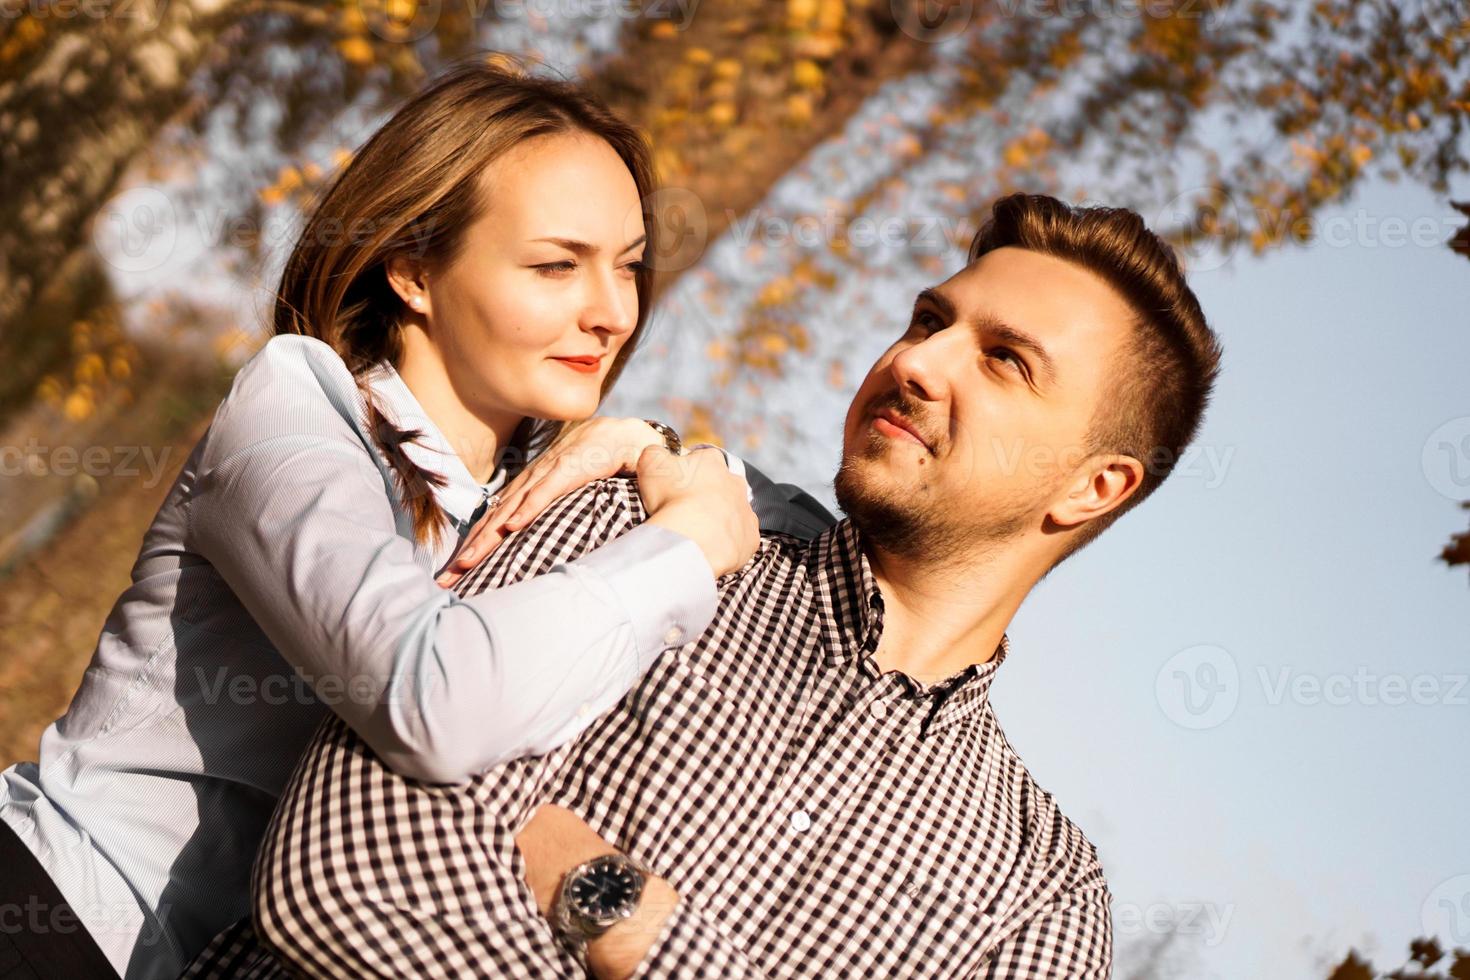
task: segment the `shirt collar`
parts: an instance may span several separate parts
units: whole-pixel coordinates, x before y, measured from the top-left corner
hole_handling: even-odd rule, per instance
[[[434,489],[435,498],[453,521],[459,535],[467,531],[481,504],[506,484],[507,473],[504,466],[498,466],[488,482],[482,484],[473,477],[441,431],[428,416],[394,367],[386,360],[380,362],[363,376],[383,412],[400,428],[418,430],[421,434],[417,440],[403,444],[403,452],[412,462],[445,478],[445,485]]]
[[[820,534],[811,544],[809,569],[819,612],[824,665],[835,668],[855,662],[873,678],[880,676],[873,658],[882,633],[883,597],[862,546],[860,531],[846,518]],[[963,721],[983,710],[988,701],[988,691],[1000,666],[1009,654],[1009,636],[1004,634],[991,660],[981,664],[972,664],[943,681],[926,688],[903,672],[895,672],[908,698],[928,701],[931,706],[920,735]]]

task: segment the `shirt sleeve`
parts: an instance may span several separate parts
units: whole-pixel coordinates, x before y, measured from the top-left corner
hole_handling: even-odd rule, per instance
[[[1111,895],[1099,871],[1079,885],[1056,897],[1031,917],[1014,933],[999,943],[974,975],[977,980],[1008,980],[1012,978],[1047,978],[1061,976],[1083,980],[1107,980],[1111,976],[1112,952]]]
[[[715,613],[715,580],[697,544],[669,529],[647,524],[611,541],[633,525],[625,509],[581,516],[604,548],[542,570],[533,578],[464,598],[438,587],[398,522],[381,469],[348,420],[330,406],[300,403],[311,383],[281,377],[299,366],[287,360],[244,374],[216,420],[187,505],[190,547],[210,563],[281,655],[389,766],[412,778],[453,783],[505,760],[549,750],[572,737],[625,694],[662,651],[701,634]]]
[[[501,815],[507,800],[494,807],[476,798],[494,791],[478,778],[467,788],[438,786],[401,777],[387,768],[339,717],[326,718],[288,785],[258,854],[252,887],[254,932],[289,976],[318,978],[487,977],[551,977],[576,975],[577,965],[557,942],[524,882],[511,828]],[[511,762],[533,780],[538,765],[531,759]]]
[[[367,744],[337,717],[325,720],[284,791],[257,858],[252,886],[254,927],[262,942],[296,975],[330,977],[481,976],[576,976],[577,964],[559,944],[528,889],[514,835],[539,804],[543,782],[563,753],[519,759],[473,778],[466,786],[441,786],[402,777],[383,764]],[[460,584],[465,593],[491,594],[565,563],[641,517],[641,503],[631,481],[601,481],[556,501],[538,520],[506,542]]]
[[[754,980],[764,976],[737,945],[718,921],[705,915],[691,900],[681,897],[673,912],[665,922],[653,945],[632,975],[634,980],[655,977],[708,976],[736,980]]]

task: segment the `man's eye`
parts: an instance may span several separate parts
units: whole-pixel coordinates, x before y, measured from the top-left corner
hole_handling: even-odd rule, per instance
[[[917,327],[931,333],[942,328],[942,321],[933,313],[929,311],[918,311],[915,314],[911,323],[911,329]]]
[[[991,357],[1002,356],[1011,362],[1011,363],[1016,370],[1024,372],[1024,362],[1020,356],[1010,349],[1002,347],[995,348],[988,352]]]

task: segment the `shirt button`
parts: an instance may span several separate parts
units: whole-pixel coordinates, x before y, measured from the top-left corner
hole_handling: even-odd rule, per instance
[[[671,646],[682,645],[684,638],[684,632],[679,626],[673,626],[664,634],[664,641],[666,645]]]
[[[805,810],[798,810],[792,814],[790,820],[792,828],[798,832],[804,832],[811,827],[811,819]]]
[[[591,711],[591,707],[590,703],[584,702],[577,708],[577,715],[583,718],[587,717]]]
[[[888,713],[888,707],[887,703],[881,700],[877,700],[870,703],[869,709],[873,716],[880,718],[884,718]]]

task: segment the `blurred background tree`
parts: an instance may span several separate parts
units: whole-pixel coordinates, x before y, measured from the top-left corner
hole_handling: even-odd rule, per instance
[[[1420,938],[1411,943],[1410,954],[1406,963],[1390,972],[1381,973],[1375,970],[1371,963],[1352,952],[1328,975],[1327,980],[1426,980],[1470,980],[1470,950],[1458,949],[1447,953],[1434,938]]]
[[[1261,250],[1310,235],[1310,216],[1372,176],[1407,177],[1445,192],[1449,176],[1465,171],[1462,130],[1470,96],[1464,69],[1464,9],[1452,0],[1157,0],[1133,18],[1065,0],[799,0],[678,7],[671,0],[627,21],[612,49],[583,68],[591,85],[650,133],[665,184],[686,190],[703,209],[702,241],[713,239],[886,82],[921,74],[938,107],[916,125],[899,120],[885,158],[833,205],[842,221],[853,221],[930,159],[965,161],[980,133],[1005,140],[1002,168],[983,179],[956,179],[928,210],[966,229],[997,194],[1018,187],[1127,200],[1164,183],[1180,185],[1171,233],[1182,244]],[[110,302],[92,247],[92,223],[131,171],[146,179],[200,165],[211,130],[232,129],[247,144],[214,206],[257,227],[263,209],[306,198],[325,173],[319,164],[285,165],[353,107],[383,107],[412,89],[439,65],[476,47],[505,5],[479,0],[343,0],[316,4],[286,0],[97,0],[98,17],[66,0],[0,22],[0,178],[7,189],[0,211],[0,351],[13,366],[0,390],[0,412],[24,402],[44,374],[68,359],[58,320],[85,318]],[[782,351],[800,352],[800,309],[820,292],[776,281],[764,295],[764,309],[727,347],[737,365],[775,371]],[[824,270],[797,261],[790,271],[795,285],[822,284]],[[862,262],[866,253],[838,247],[819,257]],[[45,305],[45,289],[64,282],[61,305]],[[236,244],[252,259],[259,241],[246,234]],[[1081,167],[1109,178],[1079,185]]]
[[[1210,251],[1263,250],[1310,239],[1313,215],[1371,177],[1414,180],[1447,194],[1449,178],[1466,170],[1462,130],[1470,103],[1464,7],[1452,0],[1153,0],[1142,17],[1062,0],[799,0],[694,4],[660,0],[610,22],[600,41],[579,40],[581,77],[648,133],[657,153],[670,252],[657,258],[665,288],[877,95],[901,85],[924,93],[926,109],[864,122],[855,159],[836,168],[821,209],[835,232],[750,249],[772,273],[750,283],[704,276],[710,302],[738,310],[735,326],[706,344],[712,382],[700,398],[671,400],[670,411],[698,439],[758,441],[730,406],[813,350],[807,322],[838,278],[910,264],[938,277],[946,248],[962,247],[993,198],[1016,188],[1119,203],[1171,199],[1167,212],[1149,215],[1194,259]],[[221,352],[249,350],[260,332],[163,288],[141,299],[114,292],[128,249],[161,233],[157,208],[118,206],[134,190],[167,183],[167,204],[230,232],[209,243],[242,281],[260,284],[274,245],[260,233],[273,214],[301,209],[381,113],[445,63],[484,46],[509,17],[555,34],[533,3],[479,0],[36,0],[0,22],[0,356],[0,426],[59,442],[85,427],[147,443],[169,432],[177,466],[230,376]],[[0,543],[0,568],[24,560],[99,498],[134,543],[164,488],[102,479],[7,481],[0,506],[21,518]],[[937,228],[931,248],[863,249],[842,233],[900,198]],[[40,698],[30,682],[9,690],[27,718],[0,745],[2,758],[31,743],[36,723],[61,708],[91,626],[67,642],[65,681]],[[100,604],[123,579],[132,548],[120,546],[95,591]],[[14,590],[1,629],[13,629],[37,603]],[[999,147],[999,166],[975,167],[980,145]],[[1444,561],[1466,560],[1464,535],[1445,546]],[[826,381],[839,388],[848,380],[834,361]],[[530,44],[515,55],[533,65],[540,53]],[[922,198],[914,176],[932,175]]]

